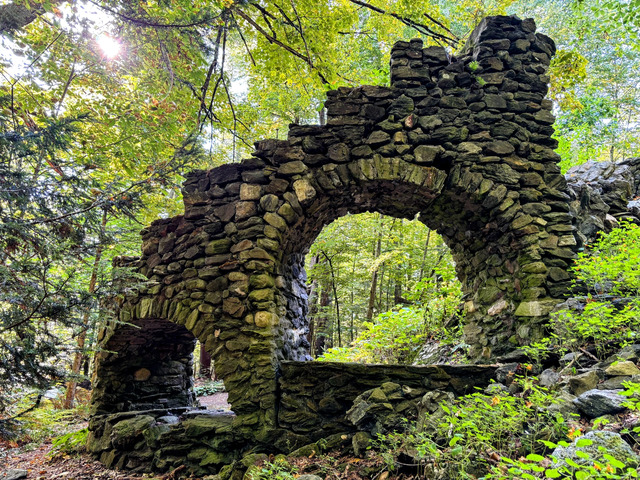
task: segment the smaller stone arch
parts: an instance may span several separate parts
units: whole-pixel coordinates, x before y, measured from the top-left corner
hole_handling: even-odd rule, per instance
[[[103,351],[98,358],[107,374],[96,378],[93,395],[101,398],[100,403],[94,403],[94,413],[99,414],[156,409],[190,409],[196,404],[193,389],[193,352],[196,339],[185,327],[161,318],[144,318],[117,329],[103,344]]]

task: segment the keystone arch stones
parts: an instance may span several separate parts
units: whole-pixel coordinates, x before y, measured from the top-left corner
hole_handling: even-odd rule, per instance
[[[135,391],[122,377],[137,349],[153,351],[154,335],[136,337],[130,329],[112,325],[101,335],[105,351],[100,355],[93,400],[94,412],[105,414],[138,408],[160,408],[169,404],[160,382],[150,385],[156,375],[170,375],[174,385],[186,385],[190,364],[183,354],[189,333],[200,340],[215,362],[216,373],[224,379],[232,409],[257,441],[267,441],[278,426],[277,372],[288,361],[309,360],[304,256],[323,226],[345,214],[369,211],[421,221],[440,233],[452,251],[465,295],[465,336],[475,360],[489,359],[539,337],[552,307],[561,301],[570,281],[566,270],[577,249],[565,179],[559,170],[552,125],[551,102],[545,99],[548,87],[547,67],[556,49],[552,40],[535,32],[535,22],[514,17],[487,17],[476,27],[461,57],[452,58],[440,47],[423,48],[422,41],[398,42],[391,52],[391,87],[366,86],[328,91],[326,126],[291,125],[288,140],[260,140],[251,159],[190,174],[183,186],[185,215],[157,221],[143,231],[142,258],[131,263],[150,280],[145,290],[129,294],[118,308],[119,320],[147,329],[154,325],[173,325],[170,335],[180,344],[150,366],[135,365],[150,372]]]

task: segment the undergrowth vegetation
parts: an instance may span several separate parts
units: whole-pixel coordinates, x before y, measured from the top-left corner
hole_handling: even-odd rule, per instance
[[[318,360],[323,361],[400,364],[410,364],[417,361],[421,350],[428,341],[437,341],[451,346],[462,343],[462,331],[459,321],[459,309],[462,296],[461,285],[457,279],[452,264],[434,266],[433,277],[421,279],[406,296],[410,305],[397,307],[381,313],[371,322],[363,322],[361,330],[354,341],[347,347],[334,347],[327,350]]]
[[[376,478],[404,478],[467,480],[474,479],[499,480],[569,479],[574,480],[623,480],[639,478],[637,459],[596,444],[585,433],[603,430],[616,432],[637,452],[640,446],[640,424],[636,415],[640,408],[640,383],[624,382],[622,394],[629,399],[624,404],[630,411],[630,427],[616,417],[588,419],[558,407],[564,401],[556,384],[545,389],[533,372],[540,372],[542,360],[568,353],[587,356],[593,362],[607,360],[606,365],[616,365],[616,357],[611,355],[627,345],[636,343],[640,324],[640,226],[624,222],[610,233],[601,235],[581,253],[572,268],[575,299],[553,314],[547,338],[523,349],[533,363],[519,365],[518,370],[523,373],[507,386],[501,384],[439,405],[434,413],[418,416],[418,421],[408,422],[398,431],[379,433],[370,445],[367,459],[377,462]],[[402,308],[382,314],[361,333],[350,348],[332,349],[325,353],[323,360],[387,361],[414,360],[415,348],[430,338],[456,340],[444,322],[428,322],[428,305],[413,308]],[[255,479],[294,479],[298,470],[287,462],[266,464],[253,475]],[[459,292],[443,291],[439,302],[454,301]],[[577,366],[569,359],[564,365],[564,372],[577,373]],[[568,447],[576,450],[574,457],[563,457],[560,452]]]
[[[413,471],[421,478],[517,480],[542,478],[585,479],[629,479],[639,477],[634,461],[614,457],[601,446],[596,453],[577,452],[578,461],[558,458],[553,455],[556,447],[568,447],[574,439],[577,447],[586,447],[594,443],[589,438],[581,438],[585,426],[575,418],[565,418],[556,410],[548,408],[558,402],[554,393],[536,385],[537,378],[518,379],[516,393],[498,390],[488,394],[479,392],[460,398],[452,406],[441,405],[437,420],[430,417],[426,423],[409,424],[404,431],[379,435],[374,447],[385,460],[390,472]],[[627,392],[631,396],[640,386],[634,383]]]
[[[88,396],[79,396],[82,401],[75,409],[60,409],[59,398],[50,399],[46,398],[40,399],[38,408],[31,408],[37,401],[37,397],[42,394],[34,390],[27,392],[15,392],[11,398],[15,400],[7,411],[8,415],[3,424],[8,428],[4,431],[0,431],[0,437],[15,446],[41,443],[45,439],[65,433],[69,428],[74,429],[74,425],[87,419],[89,414],[88,403]]]
[[[535,359],[546,358],[550,352],[579,352],[589,348],[598,358],[603,359],[614,349],[627,344],[637,342],[640,329],[640,226],[623,221],[620,226],[607,234],[601,234],[595,242],[580,253],[571,270],[574,276],[574,291],[585,296],[583,302],[566,306],[551,315],[550,333],[547,338],[526,348],[527,352]]]
[[[197,397],[212,395],[216,393],[225,392],[225,387],[223,381],[219,380],[210,380],[194,387],[194,392]]]

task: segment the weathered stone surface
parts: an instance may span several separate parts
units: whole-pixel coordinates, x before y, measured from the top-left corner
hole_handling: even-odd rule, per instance
[[[580,411],[590,418],[595,418],[603,415],[620,413],[626,409],[622,404],[629,399],[619,394],[622,390],[604,390],[592,389],[583,393],[573,401]]]
[[[546,315],[553,310],[555,306],[559,303],[557,300],[540,300],[538,301],[534,301],[522,302],[515,311],[515,315],[519,316],[530,317],[542,316]]]
[[[23,469],[9,469],[0,473],[0,480],[18,480],[23,479],[28,477],[28,471]]]
[[[293,187],[298,200],[302,204],[306,204],[310,202],[316,195],[316,191],[306,179],[302,179],[294,182]]]
[[[114,425],[112,431],[113,443],[115,447],[124,449],[131,448],[136,440],[142,433],[145,430],[150,427],[154,420],[153,416],[145,415],[137,416],[128,419],[122,420]]]
[[[572,394],[578,396],[587,391],[594,389],[598,383],[600,379],[596,371],[590,371],[588,372],[570,377],[568,383],[569,388]]]
[[[552,369],[546,369],[540,373],[539,378],[539,384],[544,387],[553,387],[561,380],[561,375]]]
[[[622,438],[618,433],[607,431],[601,431],[595,430],[578,437],[567,447],[559,446],[555,448],[551,455],[557,460],[555,467],[566,465],[568,459],[580,465],[591,465],[595,462],[601,462],[606,465],[610,463],[602,455],[606,453],[617,460],[624,463],[626,467],[633,468],[640,465],[640,458]],[[588,445],[577,446],[583,440],[591,441]],[[578,454],[577,452],[582,452],[588,456],[587,458]]]
[[[615,363],[605,369],[605,374],[612,376],[630,376],[640,374],[640,369],[631,361],[624,361]]]
[[[414,154],[417,163],[426,164],[434,163],[433,162],[440,153],[444,152],[443,148],[439,146],[435,146],[421,145],[415,149]]]
[[[415,417],[419,409],[426,407],[418,405],[427,389],[440,388],[450,395],[452,391],[458,394],[472,392],[476,386],[486,386],[495,376],[495,367],[479,366],[413,366],[340,364],[328,362],[314,363],[286,362],[281,365],[280,387],[283,393],[279,414],[279,424],[317,440],[328,433],[353,432],[356,428],[370,432],[389,429],[403,418]],[[324,404],[329,398],[334,408],[324,409],[316,407]]]
[[[599,231],[609,231],[617,225],[616,217],[625,216],[636,223],[640,223],[640,211],[634,207],[634,200],[640,193],[640,158],[632,158],[616,163],[591,161],[579,166],[571,168],[565,176],[569,194],[569,202],[570,212],[576,219],[579,247],[594,241]]]

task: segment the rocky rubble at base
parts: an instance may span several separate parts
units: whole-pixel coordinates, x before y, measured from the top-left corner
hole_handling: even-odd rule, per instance
[[[591,456],[603,451],[632,468],[640,466],[640,457],[629,443],[633,436],[621,433],[623,429],[630,431],[640,424],[640,417],[623,405],[630,398],[622,395],[626,382],[640,383],[640,344],[626,346],[601,362],[588,352],[569,353],[557,359],[553,367],[538,371],[537,384],[547,388],[555,397],[557,402],[548,408],[584,429],[584,434],[566,446],[558,446],[551,454],[561,466],[567,459],[579,462],[583,452]],[[455,410],[456,395],[445,391],[426,391],[392,382],[388,382],[359,394],[345,416],[359,430],[354,434],[335,434],[299,448],[289,453],[289,460],[296,457],[314,457],[330,451],[365,458],[372,441],[380,435],[404,429],[407,420],[414,421],[425,429],[434,428],[442,421],[443,405]],[[519,387],[513,379],[523,372],[523,363],[513,362],[500,365],[496,373],[497,380],[483,390],[487,395],[517,393]],[[266,458],[253,455],[225,467],[216,475],[206,477],[211,480],[241,480],[248,477],[244,474]],[[577,442],[584,438],[593,443],[585,442]]]

